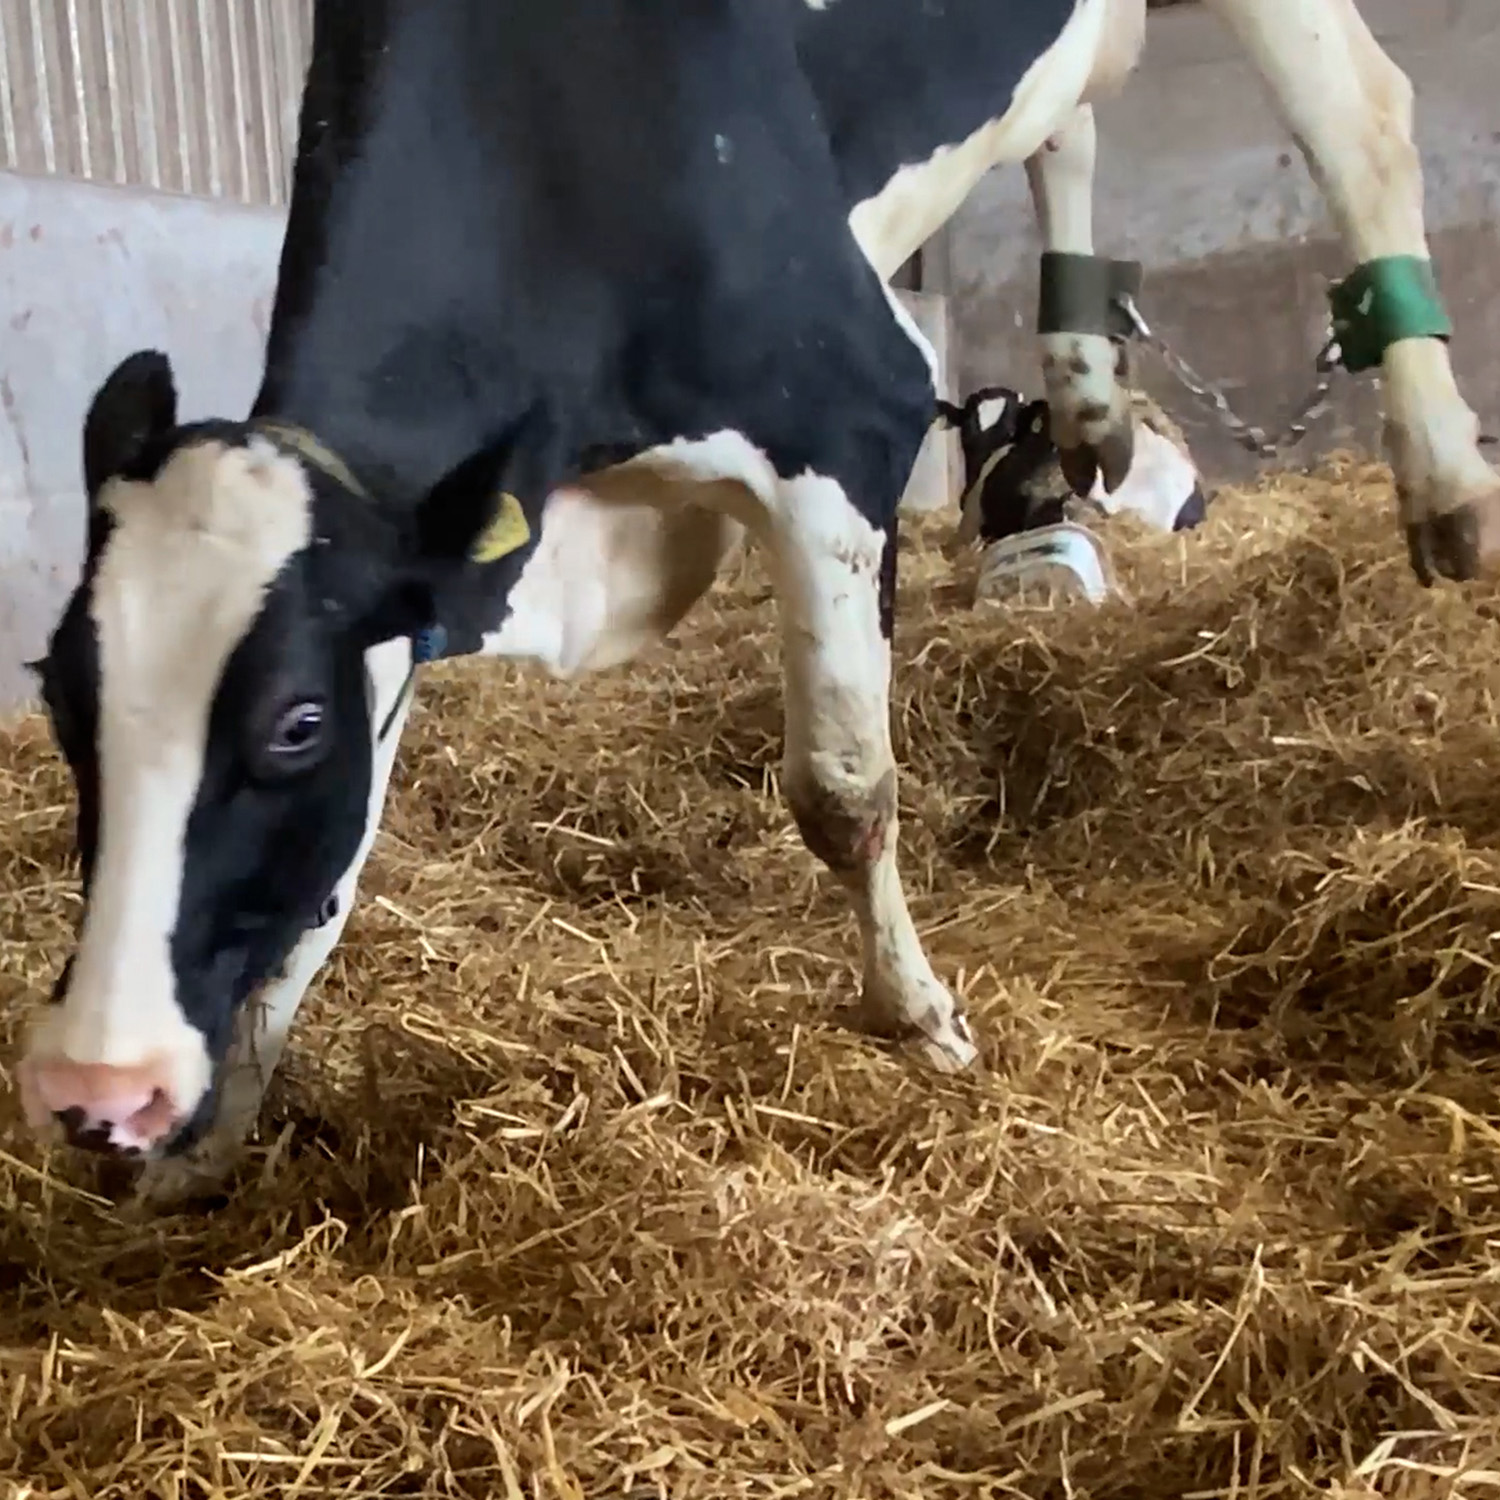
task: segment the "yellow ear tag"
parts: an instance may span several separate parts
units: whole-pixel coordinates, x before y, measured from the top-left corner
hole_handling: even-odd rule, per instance
[[[530,538],[529,525],[519,502],[515,496],[507,492],[500,495],[496,515],[475,542],[470,554],[471,560],[481,563],[493,562],[524,546]]]

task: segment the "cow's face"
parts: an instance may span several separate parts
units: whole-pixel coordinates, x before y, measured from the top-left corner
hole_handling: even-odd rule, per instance
[[[1206,502],[1196,466],[1184,439],[1146,396],[1134,395],[1135,447],[1131,470],[1112,494],[1097,477],[1087,501],[1076,499],[1062,469],[1052,436],[1049,404],[1043,397],[1026,403],[1009,388],[992,387],[972,393],[960,407],[940,402],[940,418],[959,431],[964,457],[964,490],[960,539],[992,541],[1077,518],[1078,514],[1131,512],[1156,529],[1184,530],[1199,525],[1206,516]]]
[[[1023,404],[1018,392],[1009,387],[993,386],[971,392],[961,406],[939,401],[939,414],[945,423],[958,431],[967,488],[975,482],[990,456],[1016,442]]]
[[[105,1149],[169,1154],[190,1145],[210,1120],[215,1084],[242,1006],[282,965],[353,859],[365,829],[372,751],[372,716],[364,667],[365,650],[420,623],[424,587],[396,526],[263,437],[229,423],[177,427],[171,371],[162,355],[127,359],[97,394],[85,428],[84,463],[90,510],[87,564],[39,666],[44,700],[76,787],[84,905],[77,945],[29,1039],[19,1078],[28,1116],[39,1128],[59,1121],[74,1143]]]

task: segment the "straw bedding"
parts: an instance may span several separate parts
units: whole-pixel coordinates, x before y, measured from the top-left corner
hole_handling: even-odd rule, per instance
[[[85,1194],[75,1166],[43,1163],[7,1111],[0,1147],[0,1495],[61,1496],[869,1497],[1450,1496],[1500,1485],[1500,1204],[1494,933],[1500,929],[1495,606],[1482,592],[1418,589],[1399,550],[1386,471],[1349,462],[1224,498],[1201,534],[1142,542],[1111,523],[1131,606],[972,613],[933,530],[906,545],[895,693],[906,883],[936,966],[964,991],[986,1055],[976,1077],[942,1080],[848,1028],[857,943],[840,894],[805,855],[775,792],[781,718],[769,592],[753,560],[646,663],[575,688],[528,679],[509,667],[446,665],[427,678],[360,910],[308,1007],[241,1185],[211,1210],[139,1223]],[[64,783],[35,719],[0,741],[0,994],[7,1035],[55,970],[75,916]]]

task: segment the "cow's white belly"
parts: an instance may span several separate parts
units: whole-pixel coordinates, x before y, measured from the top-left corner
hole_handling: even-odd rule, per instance
[[[686,503],[664,505],[605,496],[572,486],[555,491],[546,502],[539,543],[510,593],[507,620],[484,638],[484,654],[530,660],[557,677],[570,678],[625,663],[667,634],[711,585],[723,561],[741,540],[743,528],[730,517]]]
[[[883,278],[888,278],[953,215],[984,174],[997,163],[1024,163],[1063,125],[1080,102],[1118,87],[1137,61],[1143,40],[1145,0],[1081,0],[1057,41],[1026,71],[1004,116],[987,123],[964,141],[940,148],[926,162],[901,168],[878,194],[856,205],[848,220],[862,252]]]

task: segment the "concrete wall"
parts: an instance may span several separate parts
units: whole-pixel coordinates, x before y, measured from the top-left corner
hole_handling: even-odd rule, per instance
[[[1098,252],[1139,258],[1148,269],[1142,304],[1149,320],[1198,371],[1221,384],[1242,414],[1272,430],[1313,383],[1311,362],[1327,328],[1324,283],[1351,270],[1299,154],[1272,115],[1257,77],[1215,18],[1189,6],[1151,16],[1145,61],[1120,97],[1101,105],[1095,231]],[[1455,323],[1454,360],[1469,401],[1489,424],[1500,418],[1500,0],[1359,0],[1373,31],[1414,81],[1428,220],[1439,275]],[[1033,335],[1039,243],[1022,168],[992,172],[923,255],[923,286],[950,297],[955,381],[962,390],[1001,380],[1040,389]],[[1137,362],[1143,383],[1179,417],[1211,473],[1244,473],[1250,463],[1145,352]],[[1336,412],[1315,427],[1300,455],[1378,437],[1375,381],[1340,379]]]
[[[278,211],[0,172],[0,705],[9,706],[31,689],[19,663],[37,654],[75,576],[83,538],[80,437],[88,401],[114,363],[138,348],[153,346],[168,351],[176,367],[184,420],[246,411],[257,383],[283,220]]]

